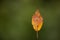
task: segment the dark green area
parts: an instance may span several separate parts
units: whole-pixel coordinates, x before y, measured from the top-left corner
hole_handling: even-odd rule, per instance
[[[44,23],[41,30],[39,32],[39,39],[37,40],[60,40],[60,1],[56,0],[55,1],[53,0],[48,1],[50,0],[0,0],[0,40],[36,40],[36,33],[33,28],[31,22],[32,16],[36,10],[37,9],[39,9],[42,16],[44,20]]]

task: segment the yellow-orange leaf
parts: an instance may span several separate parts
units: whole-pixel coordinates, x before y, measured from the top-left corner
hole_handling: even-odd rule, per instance
[[[32,22],[33,28],[35,31],[39,31],[41,28],[43,23],[43,19],[41,15],[40,14],[39,10],[36,10],[35,14],[32,16]]]

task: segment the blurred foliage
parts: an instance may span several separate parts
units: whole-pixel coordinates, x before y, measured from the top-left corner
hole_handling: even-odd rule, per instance
[[[60,1],[58,0],[0,0],[0,40],[36,40],[36,33],[33,28],[31,22],[31,18],[37,8],[41,11],[40,12],[44,19],[44,23],[42,28],[40,32],[39,30],[39,40],[60,40],[60,24],[59,26],[60,22],[59,23],[60,19]]]

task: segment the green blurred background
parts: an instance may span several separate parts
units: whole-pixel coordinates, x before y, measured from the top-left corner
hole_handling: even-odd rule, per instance
[[[42,16],[44,20],[44,23],[42,27],[41,31],[39,31],[39,39],[37,40],[60,40],[60,21],[59,23],[60,19],[60,1],[58,0],[0,0],[0,40],[36,40],[36,33],[33,28],[31,22],[32,15],[33,15],[37,8],[39,9]]]

